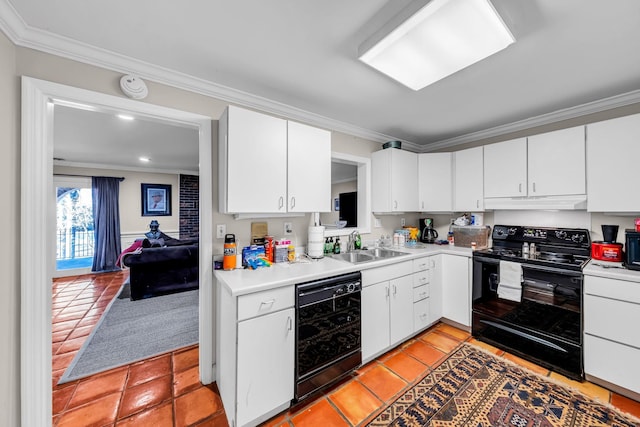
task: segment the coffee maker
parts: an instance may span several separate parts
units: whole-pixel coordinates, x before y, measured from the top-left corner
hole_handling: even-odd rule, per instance
[[[420,226],[421,234],[420,238],[423,243],[433,243],[437,240],[438,236],[437,230],[433,226],[433,218],[422,218],[419,220]]]

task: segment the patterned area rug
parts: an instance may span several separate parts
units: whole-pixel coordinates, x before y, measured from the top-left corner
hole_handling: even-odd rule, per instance
[[[620,413],[610,407],[596,402],[576,392],[546,380],[539,376],[491,355],[468,344],[464,344],[444,362],[412,388],[408,390],[374,419],[368,426],[400,426],[475,427],[504,426],[515,427],[584,426],[639,426],[638,421]]]

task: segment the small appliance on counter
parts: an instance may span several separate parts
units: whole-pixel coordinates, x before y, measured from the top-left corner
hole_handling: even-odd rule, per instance
[[[594,265],[600,265],[609,266],[617,264],[622,267],[623,255],[623,244],[616,242],[619,227],[616,225],[602,225],[603,241],[593,241],[591,247],[591,257]]]
[[[433,218],[421,218],[419,228],[421,231],[420,238],[423,243],[435,243],[438,238],[438,234],[437,230],[433,226]]]
[[[636,230],[630,229],[625,230],[626,249],[625,260],[625,264],[626,268],[633,270],[640,270],[640,231],[636,226]]]

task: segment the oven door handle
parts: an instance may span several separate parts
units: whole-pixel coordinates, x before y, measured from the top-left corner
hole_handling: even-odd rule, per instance
[[[532,270],[544,272],[549,272],[558,274],[566,276],[578,277],[582,277],[582,272],[578,271],[568,270],[559,268],[544,266],[540,266],[529,264],[522,263],[522,270]]]

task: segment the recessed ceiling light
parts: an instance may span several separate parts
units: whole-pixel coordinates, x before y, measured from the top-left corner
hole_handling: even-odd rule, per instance
[[[134,120],[134,117],[130,115],[120,114],[118,114],[117,117],[123,120],[130,121]]]
[[[403,16],[399,15],[359,47],[359,59],[381,72],[414,90],[418,90],[488,57],[512,44],[515,39],[489,0],[431,0],[402,22]]]
[[[139,159],[141,162],[145,162],[146,163],[150,162],[151,159],[147,157],[139,157]]]

